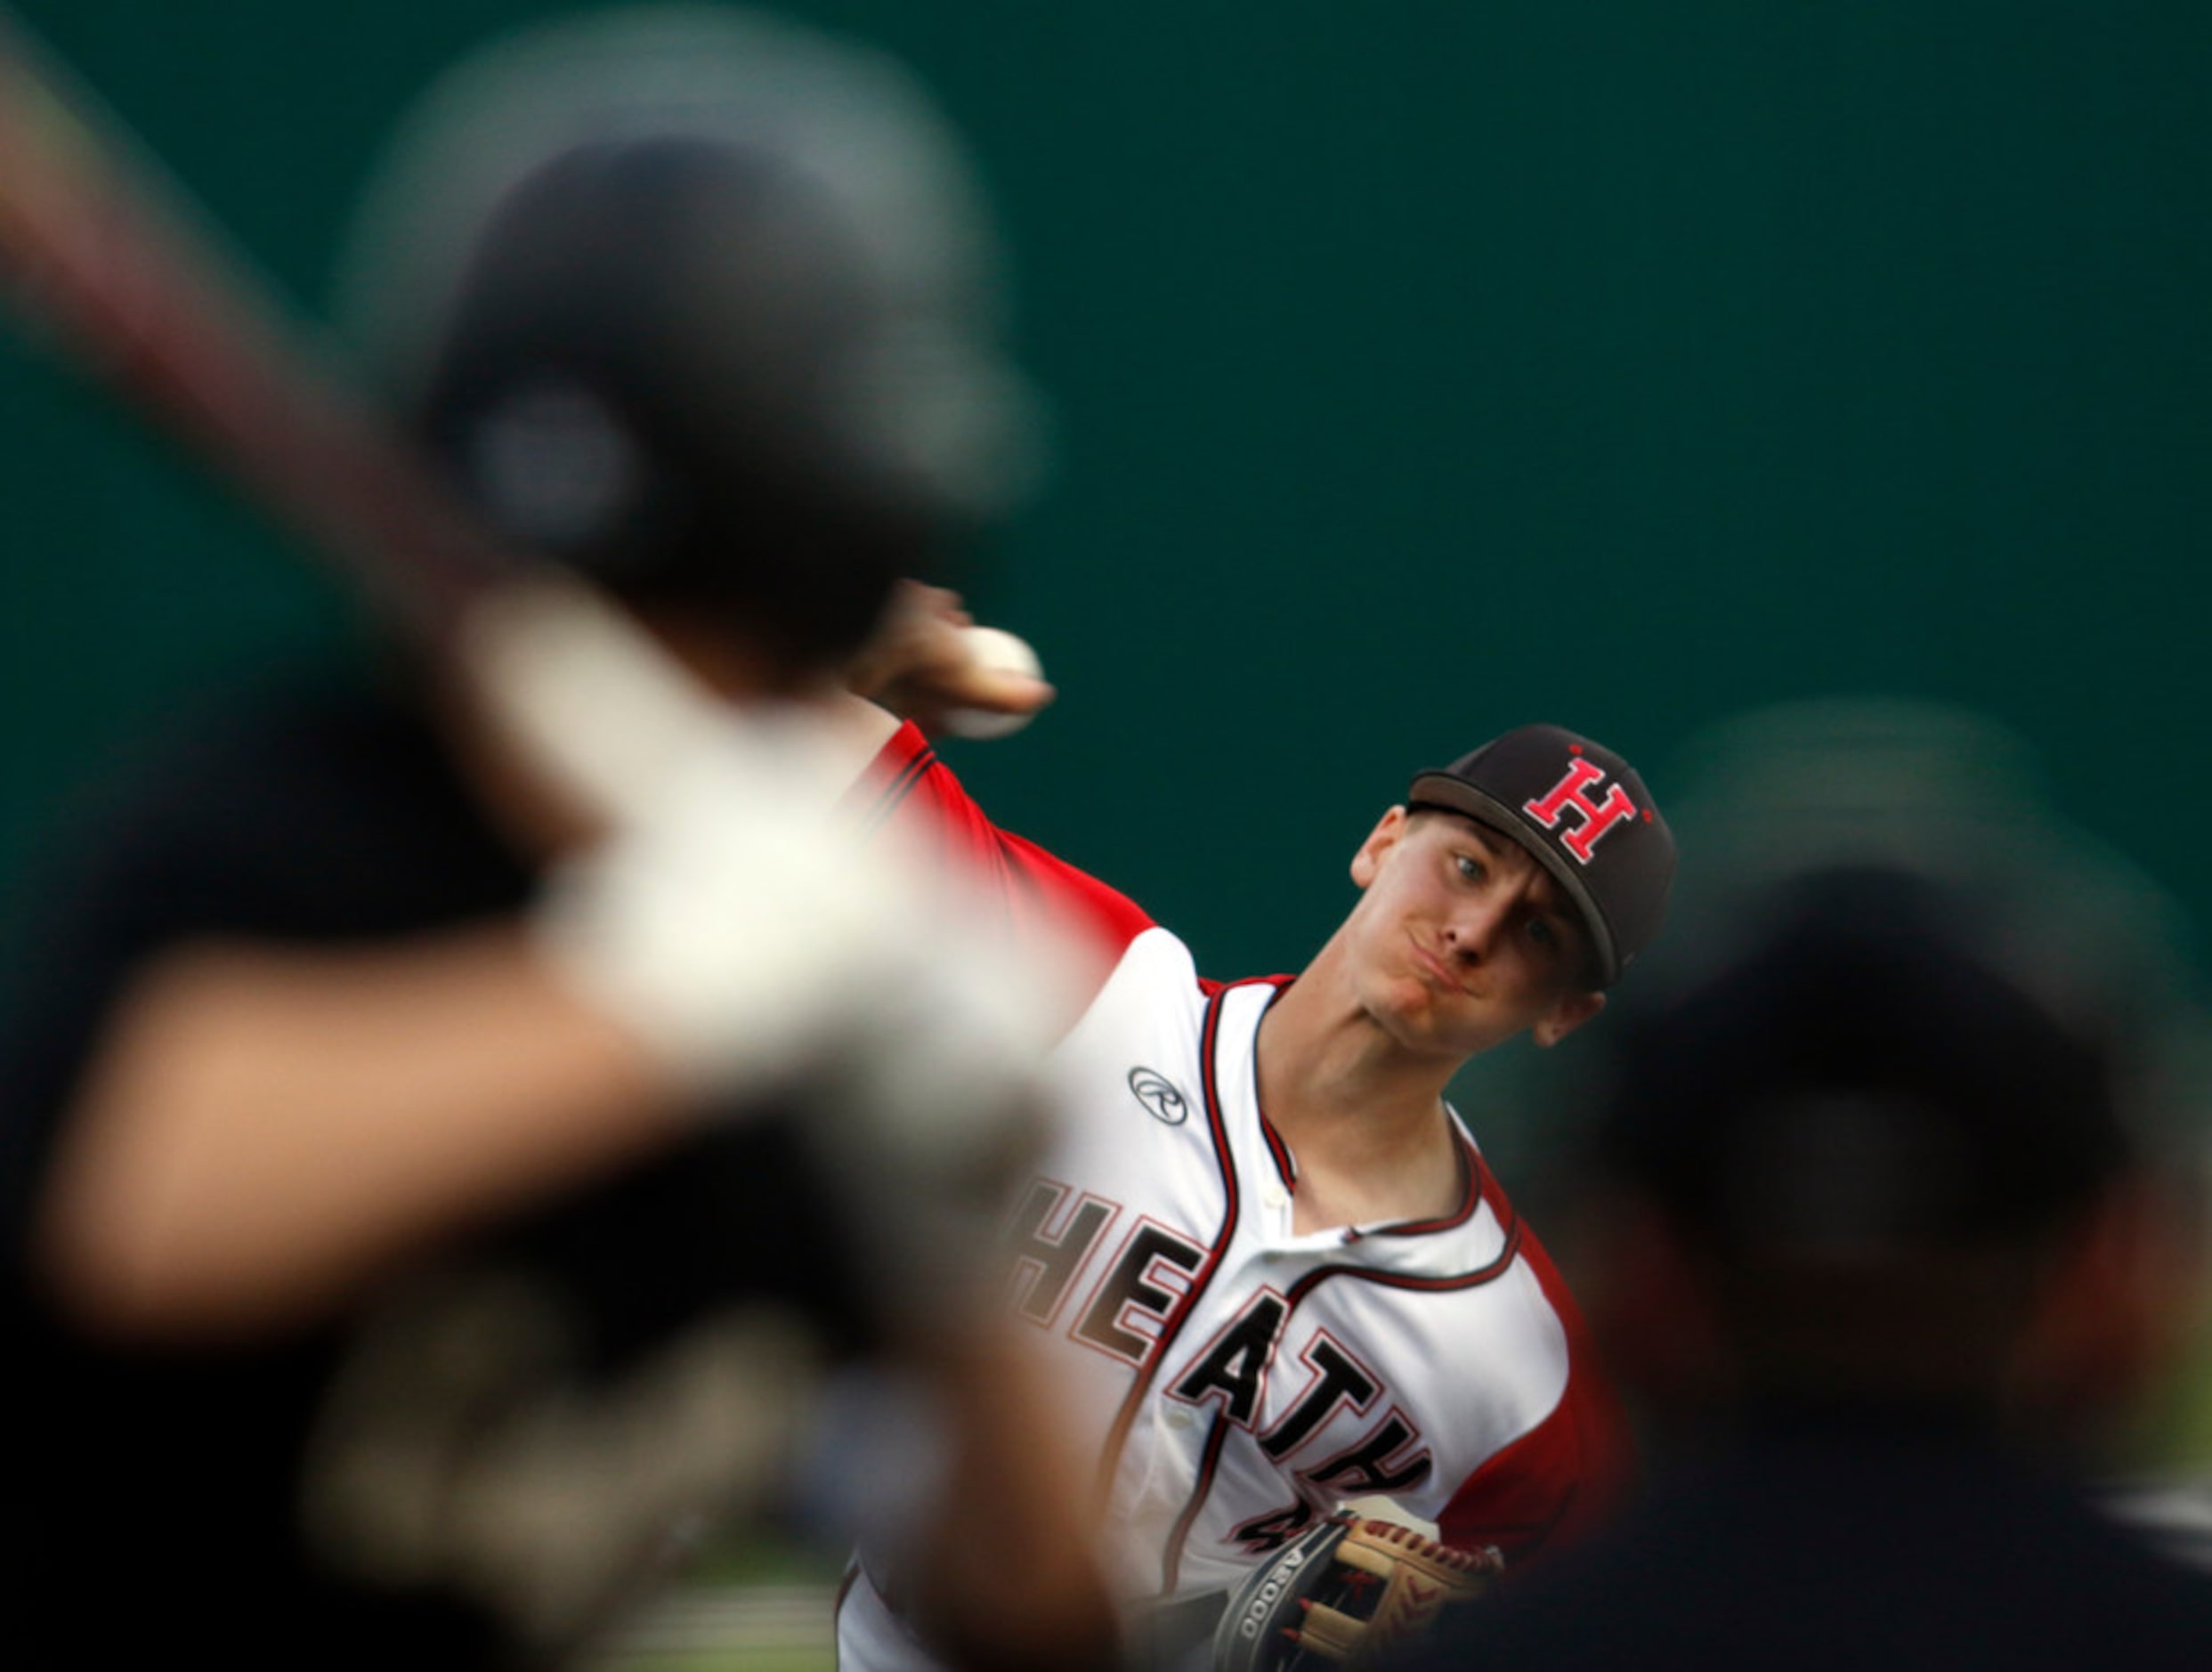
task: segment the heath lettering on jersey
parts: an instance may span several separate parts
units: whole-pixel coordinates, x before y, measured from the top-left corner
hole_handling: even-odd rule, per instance
[[[1249,1428],[1258,1411],[1265,1376],[1290,1311],[1285,1297],[1271,1289],[1261,1289],[1201,1353],[1193,1368],[1178,1382],[1173,1391],[1176,1397],[1195,1404],[1217,1396],[1232,1421]]]
[[[1326,1506],[1365,1496],[1393,1496],[1421,1485],[1433,1472],[1433,1463],[1408,1413],[1393,1405],[1381,1421],[1363,1433],[1357,1441],[1315,1465],[1293,1470],[1293,1481],[1306,1489],[1290,1503],[1239,1524],[1230,1534],[1231,1540],[1256,1556],[1270,1554],[1313,1525]]]
[[[1033,1182],[1010,1221],[1005,1237],[1011,1262],[1010,1303],[1017,1315],[1041,1326],[1050,1327],[1105,1232],[1121,1211],[1116,1205],[1090,1194],[1078,1195],[1067,1187],[1041,1179]]]
[[[1239,1525],[1230,1536],[1252,1554],[1270,1553],[1312,1524],[1324,1506],[1353,1496],[1396,1494],[1427,1481],[1434,1465],[1418,1429],[1377,1373],[1352,1347],[1319,1325],[1300,1328],[1287,1295],[1262,1286],[1208,1340],[1181,1351],[1165,1397],[1177,1406],[1215,1408],[1284,1479],[1289,1501]],[[1143,1371],[1166,1333],[1205,1258],[1206,1249],[1154,1221],[1140,1218],[1102,1260],[1121,1208],[1056,1181],[1033,1182],[1009,1229],[1017,1316]]]
[[[1154,1221],[1139,1218],[1104,1264],[1098,1260],[1122,1212],[1119,1205],[1053,1181],[1034,1180],[1004,1231],[1011,1307],[1017,1317],[1048,1329],[1072,1317],[1071,1338],[1133,1365],[1143,1364],[1179,1304],[1189,1295],[1189,1278],[1204,1263],[1205,1247]]]
[[[1188,1277],[1204,1262],[1206,1249],[1159,1223],[1148,1221],[1138,1223],[1107,1270],[1074,1331],[1078,1340],[1134,1364],[1143,1363],[1161,1336],[1178,1303],[1189,1294]]]

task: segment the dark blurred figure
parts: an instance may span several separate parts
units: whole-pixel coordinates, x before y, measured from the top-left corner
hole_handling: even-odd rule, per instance
[[[1799,786],[1737,827],[1759,864],[1695,897],[1683,937],[1704,942],[1663,1001],[1625,1020],[1613,1085],[1593,1132],[1585,1282],[1593,1324],[1641,1403],[1661,1461],[1638,1508],[1588,1547],[1458,1613],[1405,1665],[1426,1668],[2030,1667],[2201,1668],[2212,1664],[2212,1576],[2170,1562],[2089,1501],[2083,1484],[2105,1427],[2165,1358],[2195,1260],[2171,1153],[2143,1119],[2144,1014],[2159,1008],[2160,971],[2143,963],[2128,994],[2054,924],[2069,912],[2056,872],[2039,926],[1996,876],[2038,837],[1982,845],[1983,872],[1950,865],[1954,838],[1995,811],[1990,796],[1965,821],[1899,791],[1914,775],[1853,778],[1866,760],[1807,748],[1803,711],[1790,717]],[[1932,734],[1905,726],[1924,761]]]
[[[1020,384],[993,334],[993,271],[959,151],[904,73],[867,52],[744,13],[609,12],[534,35],[443,83],[377,199],[369,343],[399,423],[506,540],[538,561],[433,655],[401,645],[375,678],[292,678],[166,742],[107,794],[44,883],[0,1033],[0,1336],[14,1414],[0,1451],[0,1665],[136,1668],[190,1657],[228,1667],[508,1668],[569,1661],[717,1520],[778,1503],[832,1376],[891,1361],[940,1396],[966,1489],[929,1510],[938,1566],[919,1582],[971,1663],[1025,1665],[1103,1653],[1113,1629],[1076,1525],[1079,1474],[1053,1486],[1049,1424],[990,1320],[948,1305],[982,1254],[1001,1156],[1020,1154],[1038,1103],[1021,1019],[1036,972],[1009,970],[954,931],[939,893],[832,810],[896,726],[843,687],[895,588],[1001,508],[1022,442]]]

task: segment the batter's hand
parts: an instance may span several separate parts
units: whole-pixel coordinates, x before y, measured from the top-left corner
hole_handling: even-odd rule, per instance
[[[910,580],[901,585],[874,639],[848,669],[847,685],[856,694],[914,723],[933,735],[944,731],[946,717],[960,712],[1002,715],[1025,719],[1050,703],[1057,693],[1044,679],[978,662],[971,655],[964,630],[976,625],[958,593]]]
[[[558,978],[628,1035],[664,1085],[706,1117],[802,1109],[805,1132],[849,1204],[867,1267],[895,1281],[908,1301],[964,1286],[988,1257],[1000,1202],[1027,1165],[1042,1132],[1043,1065],[1078,974],[1052,943],[1034,938],[1017,950],[1001,940],[958,874],[944,874],[895,835],[836,817],[847,763],[823,724],[798,713],[724,720],[684,737],[673,716],[652,750],[633,750],[624,824],[554,871],[531,919],[534,946]]]

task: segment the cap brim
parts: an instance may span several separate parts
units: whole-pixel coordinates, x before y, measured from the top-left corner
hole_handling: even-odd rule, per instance
[[[1409,791],[1409,802],[1458,812],[1512,839],[1541,864],[1575,905],[1597,960],[1600,988],[1609,987],[1621,974],[1614,937],[1586,884],[1565,858],[1528,830],[1519,812],[1448,772],[1430,772],[1415,777]]]

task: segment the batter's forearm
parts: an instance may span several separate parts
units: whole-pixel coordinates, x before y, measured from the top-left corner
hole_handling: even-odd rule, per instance
[[[252,1333],[316,1313],[402,1252],[658,1148],[682,1130],[677,1091],[633,1039],[584,1003],[547,968],[519,930],[506,928],[369,951],[303,953],[263,947],[187,949],[156,964],[124,998],[62,1134],[42,1197],[36,1247],[57,1296],[87,1327],[131,1336],[189,1338]]]

